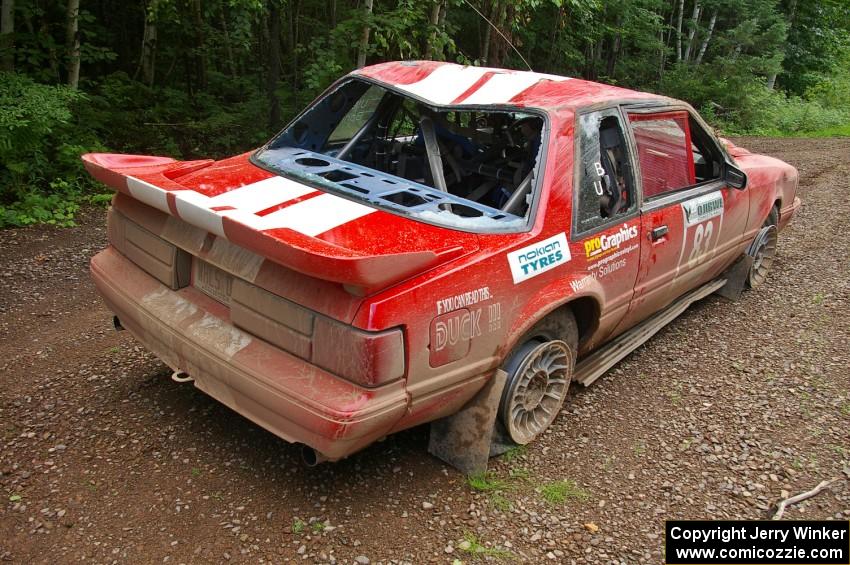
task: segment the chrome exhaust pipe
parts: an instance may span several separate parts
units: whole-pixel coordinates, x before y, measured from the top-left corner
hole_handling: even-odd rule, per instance
[[[183,371],[174,371],[171,376],[171,378],[174,382],[179,383],[193,382],[194,378],[187,373]]]
[[[114,315],[112,320],[113,326],[116,331],[121,331],[125,330],[120,320],[117,315]]]
[[[301,454],[302,459],[305,465],[309,467],[313,467],[328,460],[328,458],[307,445],[302,445]]]

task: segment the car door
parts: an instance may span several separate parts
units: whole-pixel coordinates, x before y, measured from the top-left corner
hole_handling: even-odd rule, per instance
[[[618,107],[581,111],[577,118],[572,221],[572,240],[578,248],[573,254],[573,259],[581,268],[574,270],[570,284],[575,295],[593,294],[600,299],[601,307],[599,326],[590,339],[581,345],[584,353],[606,339],[627,312],[631,301],[639,263],[640,232],[639,203],[623,116]]]
[[[639,271],[630,308],[619,329],[624,330],[667,306],[679,296],[718,275],[741,251],[742,236],[748,212],[745,193],[725,186],[721,178],[724,158],[716,141],[685,107],[627,109],[627,115],[642,197],[640,220],[642,234]]]

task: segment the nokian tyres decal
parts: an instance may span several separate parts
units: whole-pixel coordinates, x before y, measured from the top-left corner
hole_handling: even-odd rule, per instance
[[[571,257],[566,236],[563,232],[554,236],[517,250],[507,254],[508,261],[515,285],[570,261]]]

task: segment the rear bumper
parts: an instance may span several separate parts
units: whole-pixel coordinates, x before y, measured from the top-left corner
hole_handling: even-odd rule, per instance
[[[784,229],[790,222],[801,206],[801,201],[799,197],[795,197],[791,205],[779,210],[779,216],[778,231]]]
[[[231,325],[227,308],[191,287],[173,291],[140,269],[110,246],[91,260],[91,272],[95,285],[109,307],[138,341],[172,368],[183,371],[194,377],[195,386],[232,409],[289,442],[307,444],[332,461],[355,452],[385,435],[404,414],[409,403],[402,379],[377,388],[365,388],[335,376]]]

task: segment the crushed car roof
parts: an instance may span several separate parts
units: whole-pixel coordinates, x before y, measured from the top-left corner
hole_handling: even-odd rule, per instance
[[[363,76],[403,91],[434,105],[510,105],[519,107],[551,110],[582,107],[610,100],[626,99],[631,100],[644,99],[670,102],[669,98],[657,95],[579,79],[535,72],[470,66],[434,61],[405,61],[384,63],[353,71],[350,76]]]

